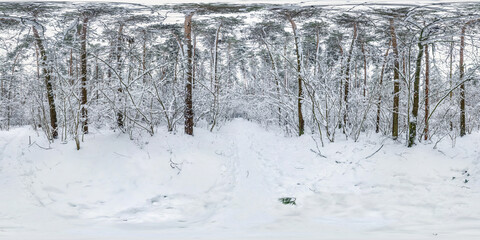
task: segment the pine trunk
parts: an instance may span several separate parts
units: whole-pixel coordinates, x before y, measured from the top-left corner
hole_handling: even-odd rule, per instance
[[[118,34],[116,50],[117,70],[121,78],[121,57],[123,33],[123,23],[120,23]],[[121,82],[118,90],[120,106],[118,110],[117,111],[117,125],[119,128],[123,130],[124,126],[124,115],[122,111],[123,103],[122,98],[123,100],[123,88],[121,84]],[[121,81],[121,79],[118,80]]]
[[[39,50],[40,54],[41,63],[45,80],[46,90],[49,107],[50,119],[51,135],[54,140],[58,137],[57,126],[57,121],[56,108],[54,99],[53,86],[51,80],[51,70],[49,69],[47,56],[46,51],[44,47],[43,42],[35,26],[33,26],[32,29],[35,40]]]
[[[298,91],[297,103],[298,121],[298,126],[299,130],[298,132],[299,136],[303,135],[304,133],[304,125],[305,125],[302,111],[303,91],[302,87],[301,66],[301,59],[299,47],[299,41],[297,33],[297,27],[294,21],[289,14],[287,17],[291,24],[293,32],[294,38],[295,50],[297,61],[297,69]]]
[[[395,141],[398,137],[399,123],[399,105],[400,85],[399,72],[400,68],[399,63],[399,55],[398,50],[397,39],[394,26],[394,20],[390,18],[390,30],[392,42],[392,46],[394,55],[394,78],[393,101],[392,124],[392,137]]]
[[[81,39],[81,95],[81,110],[82,126],[82,130],[84,134],[88,133],[88,120],[87,99],[87,86],[86,88],[87,80],[87,60],[86,39],[87,31],[88,17],[84,17],[82,26]]]
[[[193,136],[194,114],[193,110],[192,89],[193,84],[192,65],[193,49],[192,51],[191,24],[191,20],[194,13],[189,13],[191,14],[186,15],[184,25],[185,36],[187,48],[187,79],[185,89],[185,110],[184,114],[185,122],[185,133]]]
[[[416,134],[417,120],[419,105],[419,86],[421,70],[422,59],[424,50],[424,46],[422,42],[423,40],[423,29],[421,30],[418,42],[418,55],[417,55],[414,81],[412,115],[412,117],[409,123],[409,130],[408,147],[412,147],[415,143]]]
[[[425,45],[425,97],[425,119],[424,136],[424,140],[428,140],[429,128],[428,115],[429,117],[429,56],[428,45]]]

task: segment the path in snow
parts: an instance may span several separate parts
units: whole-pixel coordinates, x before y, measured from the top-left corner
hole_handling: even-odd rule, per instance
[[[197,128],[195,137],[159,131],[153,138],[145,137],[136,140],[136,145],[124,135],[108,131],[89,134],[80,151],[76,151],[72,142],[64,144],[56,142],[49,151],[27,143],[29,135],[42,146],[48,146],[42,136],[37,137],[33,131],[23,127],[0,134],[0,239],[156,239],[160,236],[167,236],[171,239],[346,239],[411,239],[476,239],[480,234],[480,158],[480,134],[457,140],[457,148],[451,148],[448,142],[441,143],[435,151],[431,145],[419,145],[411,149],[377,136],[369,136],[357,143],[338,139],[336,143],[327,143],[322,152],[327,158],[318,157],[309,149],[316,149],[310,136],[284,137],[281,132],[274,129],[267,131],[257,124],[239,119],[228,123],[215,133]],[[298,205],[284,205],[279,202],[279,197],[295,197]],[[371,158],[365,159],[383,144],[383,148]]]

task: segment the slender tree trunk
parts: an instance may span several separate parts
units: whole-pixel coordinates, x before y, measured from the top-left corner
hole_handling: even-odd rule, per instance
[[[46,51],[44,47],[43,42],[35,26],[32,27],[34,37],[40,53],[41,65],[42,65],[46,88],[48,103],[49,103],[50,123],[52,138],[56,139],[58,137],[57,126],[57,119],[55,103],[54,99],[53,86],[51,80],[51,72],[49,64],[48,66],[48,61]]]
[[[192,45],[191,31],[192,26],[191,21],[194,14],[193,12],[185,16],[184,29],[185,33],[185,37],[187,48],[187,79],[185,89],[186,94],[185,95],[185,110],[184,114],[185,122],[185,133],[193,136],[193,127],[194,123],[193,118],[194,118],[193,103],[192,97],[193,93],[192,94],[193,79],[192,70],[193,72],[192,65],[192,60],[193,56]]]
[[[425,119],[424,136],[424,140],[428,140],[429,128],[428,115],[429,117],[429,69],[430,71],[429,64],[429,56],[428,45],[425,45],[425,97]]]
[[[69,68],[70,84],[73,85],[74,83],[74,77],[73,60],[73,46],[70,50]]]
[[[346,64],[345,78],[344,89],[344,97],[345,109],[343,117],[344,133],[347,126],[348,117],[349,105],[348,101],[349,97],[350,74],[350,64],[353,53],[354,45],[356,40],[357,34],[357,23],[354,23],[353,27],[354,27],[352,40]]]
[[[314,73],[314,77],[315,75],[316,77],[320,70],[319,67],[319,63],[318,59],[320,50],[320,35],[318,27],[316,30],[316,42],[315,40],[316,47],[315,56]]]
[[[302,104],[304,96],[303,95],[302,83],[301,68],[301,59],[299,47],[299,41],[297,33],[297,27],[294,21],[291,16],[287,14],[287,18],[291,24],[293,32],[294,38],[295,50],[297,61],[297,68],[298,90],[297,104],[298,120],[298,132],[299,136],[303,135],[304,133],[304,124],[305,126],[302,110]]]
[[[87,86],[86,88],[87,82],[87,55],[86,44],[88,17],[84,17],[83,20],[81,38],[81,75],[82,73],[81,80],[81,110],[82,126],[82,130],[84,134],[88,133],[88,121],[87,98]]]
[[[419,88],[421,68],[422,59],[424,50],[424,46],[422,42],[423,40],[423,33],[424,29],[422,29],[420,33],[419,39],[418,42],[418,53],[416,61],[415,75],[414,79],[413,100],[412,113],[412,117],[409,123],[409,132],[408,147],[412,147],[415,143],[416,134],[417,120],[419,105]]]
[[[394,26],[394,20],[390,18],[390,29],[392,45],[394,56],[394,81],[393,102],[392,123],[393,121],[392,128],[392,137],[395,141],[398,137],[399,113],[399,99],[400,91],[399,62],[399,55],[398,50],[397,39]]]
[[[142,58],[142,65],[143,81],[144,85],[147,81],[147,75],[145,74],[146,72],[146,59],[147,51],[146,47],[147,39],[147,34],[146,30],[143,30],[143,40],[142,53],[143,51]]]
[[[389,52],[392,40],[390,40],[387,47],[387,50],[384,56],[384,60],[382,66],[380,75],[379,86],[380,91],[378,95],[377,109],[376,124],[376,133],[378,133],[380,129],[380,122],[381,108],[382,96],[381,92],[381,88],[383,84],[383,80],[384,76],[385,68],[387,61],[387,59]]]
[[[120,22],[118,33],[116,52],[117,70],[121,78],[121,56],[122,48],[123,30],[124,24]],[[117,92],[118,91],[120,106],[118,110],[117,111],[117,125],[122,131],[124,127],[124,117],[122,109],[123,105],[123,87],[120,82]],[[121,79],[118,80],[121,81]]]
[[[459,65],[460,69],[459,74],[459,81],[461,82],[460,89],[460,135],[461,137],[465,135],[466,135],[466,121],[465,90],[465,84],[461,81],[463,81],[464,75],[464,58],[465,38],[465,34],[467,26],[477,20],[471,20],[467,22],[466,22],[462,28],[461,32],[460,45],[460,61]]]
[[[343,121],[341,115],[342,115],[343,105],[343,97],[344,93],[343,91],[344,86],[344,82],[342,77],[340,77],[339,92],[338,96],[339,98],[338,103],[339,101],[338,122],[338,129],[342,129],[343,127]],[[344,53],[343,46],[342,48],[340,41],[338,44],[340,52],[341,59],[340,60],[340,65],[341,63],[340,70],[340,75],[344,75],[343,74],[345,71],[344,57]]]
[[[452,40],[450,48],[450,66],[449,77],[450,89],[454,88],[453,87],[453,54],[454,44],[453,40]],[[449,98],[450,96],[450,103],[452,103],[453,99],[453,91],[450,91]],[[453,122],[450,118],[450,131],[453,131]]]
[[[214,83],[214,91],[213,112],[213,122],[210,131],[213,131],[217,121],[217,118],[219,106],[219,94],[220,86],[218,74],[218,46],[219,36],[222,25],[222,23],[221,22],[216,32],[215,40],[213,57],[214,57],[213,61]]]
[[[466,133],[465,127],[466,123],[465,116],[465,85],[463,82],[460,86],[460,136],[464,136]],[[461,32],[460,53],[460,59],[459,68],[460,66],[459,75],[459,81],[462,82],[464,77],[464,62],[465,34],[467,24],[465,24],[462,28]]]
[[[99,70],[98,59],[96,59],[95,64],[95,77],[96,89],[96,93],[95,98],[98,102],[99,96],[99,87],[100,89],[99,85],[100,81],[99,76],[100,78],[99,74]]]
[[[196,86],[196,82],[197,66],[197,60],[195,56],[196,56],[197,40],[196,41],[197,35],[195,32],[193,35],[193,45],[192,62],[192,86],[194,90]]]
[[[367,80],[367,63],[365,49],[365,44],[363,40],[362,43],[362,51],[364,67],[364,75],[363,92],[363,97],[365,100],[366,96]]]

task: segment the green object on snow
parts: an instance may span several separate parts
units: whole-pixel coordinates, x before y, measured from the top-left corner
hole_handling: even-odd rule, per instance
[[[279,201],[282,203],[286,205],[296,205],[296,198],[292,197],[281,197],[283,198],[279,198]]]

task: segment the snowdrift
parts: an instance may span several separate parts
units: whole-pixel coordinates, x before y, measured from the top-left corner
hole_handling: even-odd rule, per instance
[[[43,137],[26,127],[0,133],[0,239],[278,239],[478,239],[480,235],[480,164],[480,134],[473,134],[458,140],[454,149],[446,139],[433,150],[433,144],[419,145],[411,149],[377,135],[368,135],[358,142],[340,139],[319,149],[326,158],[319,156],[313,136],[285,137],[281,131],[264,128],[247,120],[236,119],[213,133],[197,128],[194,137],[159,130],[155,136],[130,140],[127,135],[100,129],[86,136],[80,151],[76,151],[74,141],[64,144],[56,142],[49,147]],[[291,204],[283,204],[280,198],[291,198]]]

